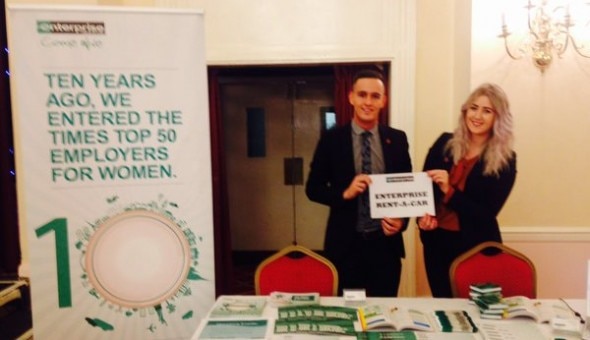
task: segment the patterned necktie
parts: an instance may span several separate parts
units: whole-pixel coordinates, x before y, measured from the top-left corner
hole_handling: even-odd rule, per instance
[[[361,172],[365,174],[371,174],[371,142],[370,138],[373,133],[366,131],[361,134],[362,137],[361,156],[362,163],[361,168]]]
[[[368,131],[366,131],[361,134],[362,138],[361,153],[361,172],[365,174],[371,174],[371,140],[370,140],[372,133]],[[370,225],[371,218],[370,215],[370,210],[369,195],[368,189],[360,196],[360,223],[362,227]]]

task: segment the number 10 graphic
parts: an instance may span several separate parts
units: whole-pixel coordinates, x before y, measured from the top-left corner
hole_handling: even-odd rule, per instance
[[[100,297],[115,305],[132,309],[143,308],[151,308],[190,290],[186,288],[187,281],[201,279],[191,265],[198,263],[196,257],[198,253],[196,247],[194,234],[188,229],[181,229],[176,222],[160,213],[144,210],[130,210],[105,219],[97,225],[93,226],[93,231],[83,249],[83,278],[92,288],[90,293],[96,297]],[[72,307],[72,291],[68,229],[68,221],[64,218],[56,218],[35,230],[38,239],[52,232],[55,234],[55,246],[59,309]]]
[[[66,308],[72,306],[71,277],[69,262],[69,257],[67,225],[67,220],[64,218],[57,218],[35,230],[37,238],[39,238],[53,230],[55,233],[55,243],[56,255],[57,275],[58,297],[59,308]]]

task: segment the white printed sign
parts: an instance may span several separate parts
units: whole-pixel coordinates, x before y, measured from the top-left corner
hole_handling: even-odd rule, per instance
[[[377,218],[394,217],[398,218],[411,217],[420,217],[427,213],[434,216],[435,212],[432,181],[428,175],[424,172],[419,172],[415,173],[402,173],[370,175],[372,183],[369,188],[370,206],[372,218]]]

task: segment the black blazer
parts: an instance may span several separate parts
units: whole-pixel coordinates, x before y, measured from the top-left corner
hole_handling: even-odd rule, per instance
[[[338,258],[350,248],[350,243],[359,236],[355,229],[356,227],[359,197],[351,200],[344,200],[342,194],[356,175],[353,151],[352,131],[351,122],[346,125],[326,131],[318,143],[310,168],[308,179],[306,183],[306,194],[310,200],[330,206],[330,210],[324,244],[324,250],[328,258]],[[408,144],[406,135],[403,131],[380,125],[379,130],[385,166],[385,173],[399,173],[412,171],[412,165],[408,150]],[[388,238],[389,248],[394,256],[405,257],[405,252],[401,232]],[[407,228],[407,218],[404,223],[403,231]]]
[[[507,167],[501,170],[499,176],[483,176],[484,164],[482,158],[477,162],[468,176],[463,191],[456,189],[447,205],[457,213],[460,225],[460,235],[463,248],[462,252],[482,242],[489,241],[502,241],[498,223],[497,216],[507,199],[513,187],[516,176],[516,154],[514,153]],[[451,155],[445,151],[445,147],[452,134],[448,133],[443,133],[430,148],[424,166],[424,171],[432,169],[444,169],[450,172],[453,162]],[[438,185],[434,185],[434,194],[436,202],[440,201],[444,196]],[[429,243],[428,231],[421,231],[422,242]]]

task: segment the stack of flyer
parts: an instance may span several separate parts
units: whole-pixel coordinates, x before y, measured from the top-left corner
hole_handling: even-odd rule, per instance
[[[502,287],[494,283],[478,283],[470,285],[470,300],[478,306],[480,313],[480,317],[484,319],[502,319],[504,313],[508,306],[503,300]]]

